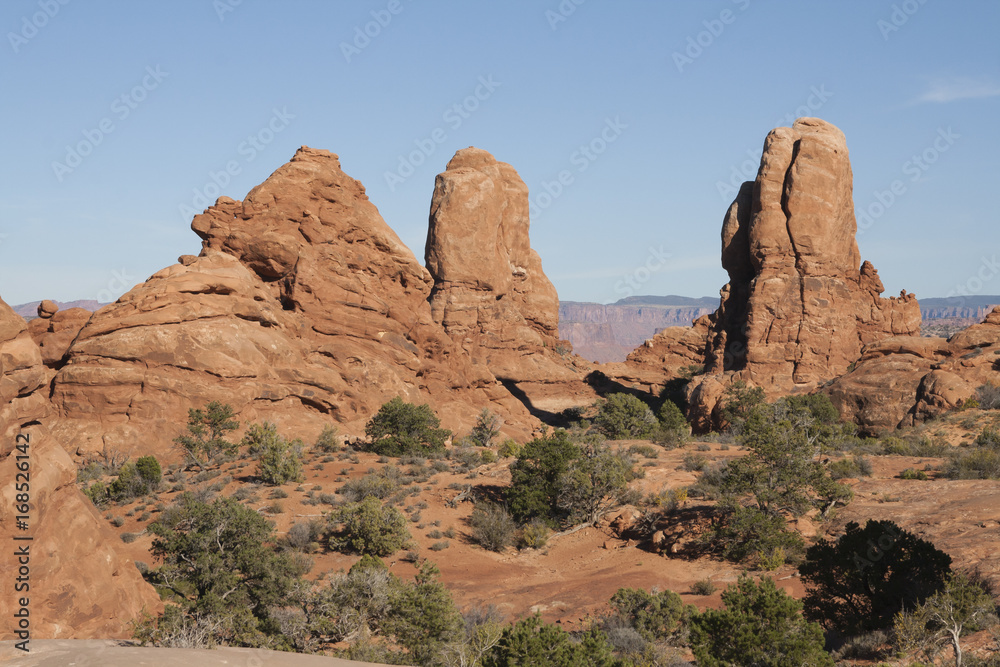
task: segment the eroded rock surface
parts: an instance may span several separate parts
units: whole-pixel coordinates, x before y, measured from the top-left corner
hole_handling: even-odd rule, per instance
[[[521,402],[511,395],[484,364],[476,364],[430,315],[431,276],[383,220],[359,183],[343,172],[336,154],[304,147],[241,202],[224,197],[192,221],[192,229],[204,240],[200,256],[185,256],[94,315],[80,333],[54,383],[53,400],[60,414],[60,438],[84,451],[99,450],[108,442],[131,452],[136,446],[163,451],[184,426],[188,409],[214,399],[232,404],[244,421],[268,418],[306,438],[334,420],[357,432],[380,405],[398,395],[412,402],[430,402],[448,427],[467,431],[479,410],[488,406],[503,416],[513,434],[528,435],[534,422]],[[542,328],[554,325],[525,290],[510,295]]]
[[[984,384],[1000,385],[1000,307],[996,307],[983,321],[960,332],[948,339],[934,338],[892,337],[867,346],[853,369],[824,388],[844,417],[857,422],[865,432],[873,433],[921,422],[961,406],[974,395],[976,388]]]
[[[484,366],[514,392],[521,393],[531,406],[552,412],[580,403],[582,395],[597,398],[583,380],[594,365],[572,354],[570,344],[558,338],[559,301],[555,288],[544,274],[540,258],[529,243],[529,190],[512,166],[496,160],[489,152],[471,147],[457,152],[443,173],[437,175],[431,207],[425,257],[434,284],[430,299],[432,316],[477,365]]]
[[[23,595],[29,599],[31,637],[129,637],[128,619],[137,617],[143,606],[153,614],[163,608],[157,593],[142,578],[132,561],[116,552],[115,545],[122,542],[76,485],[76,468],[68,454],[50,434],[48,426],[54,416],[46,394],[50,372],[43,366],[41,353],[29,335],[24,320],[0,300],[0,477],[4,482],[0,494],[0,537],[5,545],[0,570],[10,577],[8,594],[0,596],[0,613],[6,621],[0,629],[0,640],[14,639],[14,601]],[[30,499],[26,531],[16,528],[17,503],[18,483],[26,483]],[[30,590],[15,593],[14,578],[25,563],[28,568]],[[19,434],[29,437],[25,451],[16,450]],[[28,548],[26,563],[18,554],[19,548]],[[31,536],[32,540],[14,541],[14,537]]]
[[[914,336],[920,332],[920,310],[912,293],[889,299],[879,297],[884,288],[872,264],[862,261],[855,238],[857,227],[853,210],[851,167],[845,137],[837,127],[816,118],[799,118],[792,127],[775,128],[767,136],[756,181],[744,183],[725,216],[722,231],[722,263],[731,280],[722,288],[720,307],[712,316],[706,341],[705,372],[688,386],[689,414],[696,428],[706,429],[719,424],[718,400],[727,385],[737,379],[764,388],[770,398],[791,393],[812,391],[822,383],[845,373],[867,344],[892,336]],[[666,339],[653,357],[671,358],[676,352],[686,356],[692,345]]]

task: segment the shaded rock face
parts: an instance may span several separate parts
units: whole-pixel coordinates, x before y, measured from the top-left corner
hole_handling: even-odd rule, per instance
[[[895,337],[882,340],[867,346],[854,368],[824,389],[843,416],[856,422],[866,434],[874,434],[901,426],[912,425],[959,407],[973,396],[977,387],[984,384],[1000,385],[1000,307],[996,307],[980,324],[974,325],[948,339],[936,338]]]
[[[23,319],[0,300],[0,456],[0,479],[6,480],[0,492],[0,537],[6,546],[0,559],[0,570],[14,577],[20,568],[15,547],[29,547],[30,591],[15,596],[13,578],[9,595],[0,596],[0,615],[9,620],[17,609],[12,606],[17,596],[29,597],[32,637],[130,637],[127,621],[138,616],[143,607],[154,613],[163,608],[157,593],[142,578],[132,561],[114,551],[120,540],[76,486],[76,468],[68,454],[51,435],[47,427],[54,415],[46,395],[50,372],[42,364],[42,356],[29,335]],[[29,531],[15,529],[16,490],[18,457],[25,455],[15,448],[20,434],[28,436],[27,454],[30,501]],[[15,639],[13,622],[0,627],[0,640]],[[34,537],[32,541],[13,541],[13,532]]]
[[[232,404],[243,421],[269,419],[308,438],[333,420],[346,424],[356,434],[380,405],[398,395],[411,402],[430,402],[448,427],[469,429],[481,407],[489,406],[504,417],[515,435],[527,435],[533,422],[523,405],[502,386],[484,365],[474,364],[430,315],[431,276],[382,219],[360,184],[342,171],[336,154],[304,147],[241,202],[224,197],[192,221],[192,228],[203,240],[199,257],[185,256],[94,315],[80,333],[55,381],[52,396],[60,415],[60,436],[83,451],[100,450],[106,442],[129,451],[138,445],[161,453],[184,426],[188,409],[214,399]],[[149,444],[151,432],[160,444]]]

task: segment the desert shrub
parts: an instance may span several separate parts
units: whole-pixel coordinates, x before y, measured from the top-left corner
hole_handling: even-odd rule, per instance
[[[120,538],[124,543],[129,544],[135,541],[140,535],[136,533],[126,532],[121,534]]]
[[[672,591],[650,592],[641,589],[621,588],[610,598],[609,605],[614,613],[633,627],[647,642],[675,640],[686,631],[686,625],[693,609],[684,605],[679,595]]]
[[[995,430],[986,428],[978,437],[976,442],[977,446],[965,451],[958,452],[949,457],[942,473],[947,477],[953,479],[993,479],[1000,478],[1000,444],[992,440],[997,434]]]
[[[900,478],[906,480],[927,480],[928,478],[926,472],[909,467],[901,471]]]
[[[982,587],[982,582],[963,573],[951,573],[946,579],[942,588],[929,597],[920,605],[912,610],[905,609],[896,615],[893,626],[898,648],[903,652],[922,651],[932,663],[939,649],[945,645],[950,646],[955,657],[955,665],[959,667],[963,664],[962,636],[997,624],[996,606],[992,595]]]
[[[869,520],[864,528],[853,522],[847,524],[844,534],[834,544],[824,538],[807,549],[805,561],[798,568],[808,590],[803,601],[806,616],[844,634],[853,635],[889,627],[895,614],[905,607],[912,608],[942,587],[951,565],[951,558],[927,542],[900,528],[894,522]]]
[[[987,383],[979,386],[976,390],[975,396],[980,409],[986,410],[995,409],[1000,409],[1000,385],[996,385]]]
[[[490,551],[501,552],[513,543],[516,530],[516,524],[504,507],[493,503],[481,502],[476,504],[469,521],[472,528],[473,537],[481,546]]]
[[[749,387],[745,381],[737,380],[727,387],[722,397],[720,417],[732,429],[739,431],[743,423],[753,409],[764,402],[765,396],[763,389],[759,387]]]
[[[366,425],[366,435],[371,439],[364,448],[380,455],[398,457],[409,454],[426,454],[432,452],[443,452],[445,448],[445,440],[452,434],[449,430],[439,428],[440,422],[427,403],[419,406],[404,402],[400,397],[396,397],[382,406],[378,412]]]
[[[709,578],[694,582],[691,587],[691,591],[693,594],[706,596],[711,595],[717,590],[716,584]]]
[[[147,487],[147,493],[155,492],[159,486],[162,478],[162,472],[161,467],[157,459],[153,456],[143,456],[138,459],[135,464],[136,471]]]
[[[302,471],[301,448],[300,441],[293,441],[281,440],[270,445],[260,456],[258,463],[258,475],[265,484],[278,485],[290,482],[298,482],[304,479]]]
[[[612,647],[603,633],[595,627],[587,631],[579,643],[574,642],[566,631],[555,625],[545,623],[536,615],[521,620],[505,629],[496,645],[483,658],[482,667],[511,667],[522,665],[536,667],[611,667],[616,664]]]
[[[102,507],[106,505],[109,500],[108,489],[106,484],[101,481],[96,481],[83,490],[84,495],[88,497],[96,507]]]
[[[729,461],[724,472],[717,479],[723,507],[731,509],[749,500],[762,512],[775,516],[785,514],[800,516],[814,506],[823,506],[827,512],[837,503],[847,503],[852,495],[850,488],[832,480],[818,459],[819,445],[813,435],[817,434],[815,421],[806,409],[793,409],[783,400],[772,405],[760,404],[750,410],[744,419],[737,441],[750,452],[747,456]]]
[[[658,451],[653,446],[645,444],[637,444],[630,446],[628,450],[629,454],[636,454],[648,459],[654,459],[658,458]]]
[[[373,497],[382,500],[390,497],[398,491],[401,485],[402,476],[398,468],[394,466],[388,466],[375,473],[371,473],[358,479],[345,482],[338,491],[347,502],[359,502],[368,497]]]
[[[693,472],[705,470],[709,462],[708,458],[702,454],[688,453],[683,457],[682,466],[684,470]]]
[[[522,526],[518,533],[518,548],[523,549],[540,549],[544,547],[552,533],[551,529],[543,522],[536,519]]]
[[[388,556],[405,547],[411,538],[406,526],[406,520],[402,513],[393,507],[384,506],[377,498],[368,497],[361,501],[345,505],[333,511],[330,516],[330,521],[334,528],[330,541],[335,548],[348,550],[355,553],[379,556]]]
[[[828,466],[828,473],[831,479],[836,480],[844,478],[858,478],[871,476],[873,469],[870,460],[861,455],[856,455],[835,461]]]
[[[219,623],[207,634],[212,641],[240,645],[262,645],[265,636],[274,632],[270,610],[283,603],[295,580],[306,572],[302,563],[288,555],[278,553],[270,546],[274,541],[273,527],[264,516],[230,498],[220,498],[209,504],[199,502],[190,494],[184,494],[178,503],[165,511],[148,529],[155,535],[151,552],[163,563],[154,580],[186,593],[178,598],[179,605],[169,605],[158,626],[161,631],[174,625],[183,626],[211,616]]]
[[[215,401],[208,403],[204,410],[189,408],[187,429],[188,433],[177,437],[174,441],[183,451],[189,461],[204,469],[207,461],[215,461],[221,457],[229,455],[236,451],[237,445],[226,439],[226,434],[237,429],[240,423],[234,419],[235,414],[231,406]]]
[[[793,411],[803,410],[809,413],[815,423],[820,424],[836,424],[840,419],[840,414],[827,394],[817,393],[817,394],[789,396],[782,398]]]
[[[319,543],[323,537],[325,532],[325,526],[322,521],[313,519],[309,521],[297,522],[290,527],[283,541],[289,548],[301,551],[314,551],[318,549]]]
[[[892,634],[884,630],[877,630],[847,638],[844,642],[831,656],[836,660],[868,660],[872,661],[879,660],[891,653],[892,641]]]
[[[585,523],[596,524],[607,511],[622,504],[628,483],[640,476],[635,467],[635,461],[627,453],[611,450],[604,442],[588,442],[580,448],[581,456],[570,461],[566,469],[558,478],[556,504],[564,519],[571,523]]]
[[[483,447],[492,447],[496,439],[499,435],[502,424],[501,418],[485,407],[478,415],[476,423],[468,437],[472,442],[473,445]]]
[[[429,550],[434,551],[440,551],[449,548],[450,542],[446,540],[442,540],[444,541],[439,541],[434,543],[428,547]]]
[[[140,496],[153,492],[158,488],[161,478],[160,464],[153,456],[143,456],[135,463],[127,462],[119,470],[118,476],[109,486],[107,492],[110,498],[118,502],[126,502]]]
[[[458,641],[462,635],[464,626],[463,620],[448,591],[438,579],[439,571],[432,563],[424,562],[411,585],[400,585],[390,588],[389,611],[383,625],[383,632],[408,651],[406,663],[423,665],[436,664],[447,646]]]
[[[109,522],[115,527],[120,527],[125,523],[124,517],[116,515]]]
[[[788,530],[785,519],[778,515],[770,514],[756,507],[737,507],[717,520],[705,537],[706,541],[718,550],[724,558],[736,562],[754,562],[765,567],[774,563],[776,558],[780,558],[779,565],[788,560],[795,560],[804,550],[804,542],[799,534]]]
[[[978,434],[974,444],[980,447],[985,447],[1000,450],[1000,430],[994,427],[987,426]]]
[[[104,466],[98,462],[93,460],[89,460],[78,469],[76,481],[81,484],[85,485],[89,482],[95,480],[100,480],[107,472]]]
[[[669,449],[682,445],[690,436],[690,428],[681,410],[673,401],[666,399],[657,413],[658,425],[652,435],[653,441],[662,446]]]
[[[262,423],[255,423],[250,425],[240,442],[240,447],[244,447],[248,448],[248,454],[253,457],[257,457],[267,448],[269,444],[281,438],[278,432],[276,424],[266,421]]]
[[[778,667],[833,667],[834,661],[824,650],[823,632],[820,626],[803,618],[800,613],[802,604],[776,587],[773,580],[764,577],[758,584],[745,574],[722,594],[724,609],[710,610],[694,615],[691,621],[691,646],[700,667],[758,666],[763,665]]]
[[[466,446],[453,448],[449,452],[449,458],[457,463],[459,471],[467,472],[481,465],[482,463],[482,458],[479,451],[470,447]]]
[[[320,451],[326,453],[338,452],[341,448],[340,440],[338,436],[339,430],[336,426],[325,425],[314,446]]]
[[[517,521],[524,522],[536,517],[552,521],[558,514],[557,504],[560,488],[560,478],[569,468],[570,462],[581,455],[580,447],[573,442],[565,431],[558,430],[549,436],[535,439],[525,444],[510,467],[511,475],[511,484],[507,491],[508,508]]]
[[[511,438],[507,438],[498,448],[497,455],[502,458],[518,456],[521,450],[521,445]]]
[[[886,436],[879,440],[884,454],[891,455],[927,457],[942,457],[951,451],[951,447],[946,442],[940,441],[936,442],[926,436],[906,439],[894,436]]]
[[[607,399],[600,402],[598,412],[594,420],[594,424],[598,430],[610,439],[637,439],[649,437],[657,423],[655,417],[649,408],[644,402],[634,395],[622,393],[610,394]]]

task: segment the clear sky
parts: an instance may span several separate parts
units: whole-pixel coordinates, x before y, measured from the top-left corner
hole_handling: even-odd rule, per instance
[[[764,1],[458,0],[179,0],[165,1],[5,0],[0,6],[3,151],[0,163],[0,296],[11,305],[41,298],[106,300],[200,247],[189,220],[219,193],[239,199],[305,145],[337,152],[345,171],[361,181],[386,220],[421,260],[434,178],[458,149],[475,144],[514,166],[529,186],[533,203],[532,242],[562,299],[606,302],[636,294],[716,295],[727,279],[719,261],[721,220],[740,180],[753,179],[765,135],[801,115],[819,116],[844,130],[852,158],[856,209],[869,215],[859,242],[863,256],[877,266],[890,295],[904,288],[921,296],[945,296],[959,288],[975,293],[1000,293],[1000,229],[996,201],[1000,168],[1000,2],[927,0]]]

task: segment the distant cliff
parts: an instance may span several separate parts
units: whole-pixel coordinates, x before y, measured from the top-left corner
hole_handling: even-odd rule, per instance
[[[634,296],[609,304],[566,301],[559,302],[559,336],[571,342],[576,353],[585,358],[596,362],[623,361],[633,349],[662,329],[671,326],[689,326],[693,320],[702,315],[713,312],[718,307],[719,297],[692,298],[671,295],[667,296]],[[983,320],[995,305],[1000,305],[1000,295],[942,297],[919,299],[924,333],[931,335],[949,335]]]
[[[713,312],[718,306],[718,297],[691,298],[671,295],[665,297],[649,296],[638,296],[620,300],[613,304],[603,304],[565,301],[560,302],[559,315],[559,336],[571,342],[576,353],[585,358],[596,362],[623,361],[630,352],[661,329],[672,326],[690,326],[693,320],[702,315]]]

